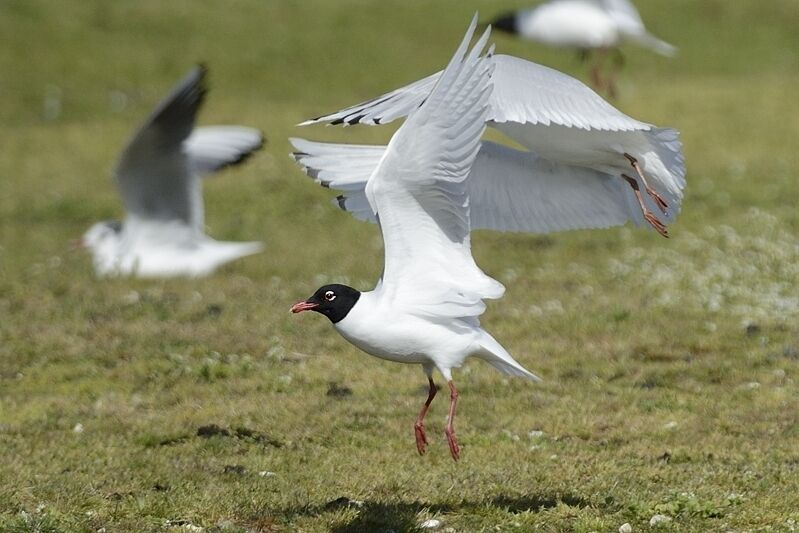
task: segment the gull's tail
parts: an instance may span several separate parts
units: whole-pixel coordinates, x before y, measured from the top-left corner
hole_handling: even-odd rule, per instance
[[[676,55],[678,49],[674,46],[660,39],[649,33],[644,31],[643,33],[628,36],[631,40],[644,47],[648,48],[661,55],[668,57],[672,57]]]
[[[488,333],[482,330],[482,337],[479,342],[483,350],[474,356],[482,359],[494,367],[503,374],[525,378],[534,381],[542,381],[539,377],[527,370],[519,363]]]

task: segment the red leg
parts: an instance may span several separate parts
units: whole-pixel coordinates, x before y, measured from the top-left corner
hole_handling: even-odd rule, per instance
[[[622,174],[621,178],[625,179],[632,188],[634,192],[645,219],[658,233],[667,238],[669,237],[666,226],[647,209],[644,203],[639,186],[636,180],[629,176]]]
[[[455,413],[458,397],[458,393],[455,387],[454,382],[450,380],[448,384],[450,391],[450,407],[448,420],[445,431],[451,454],[454,460],[458,462],[460,455],[460,449],[455,435],[454,426],[454,421]]]
[[[637,159],[626,152],[624,155],[627,158],[631,165],[636,171],[644,186],[647,193],[654,201],[660,210],[665,214],[668,206],[664,199],[652,188],[648,184],[645,176]]]
[[[420,455],[424,455],[426,451],[427,442],[423,421],[429,408],[429,407],[437,393],[437,388],[433,381],[432,377],[428,377],[429,383],[429,392],[427,400],[421,409],[418,415],[414,425],[415,434],[417,449]]]

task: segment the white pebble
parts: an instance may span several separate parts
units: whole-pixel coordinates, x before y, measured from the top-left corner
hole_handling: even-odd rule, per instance
[[[660,524],[670,522],[672,519],[668,516],[660,514],[655,514],[657,515],[652,516],[649,522],[650,526],[654,527]]]
[[[435,529],[439,528],[442,524],[441,520],[435,519],[429,519],[425,521],[420,525],[420,528],[425,529]]]
[[[624,523],[624,524],[620,526],[618,530],[619,532],[620,533],[632,533],[633,530],[631,525],[628,523]]]

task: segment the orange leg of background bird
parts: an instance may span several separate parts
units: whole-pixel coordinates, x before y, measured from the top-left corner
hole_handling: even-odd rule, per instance
[[[592,65],[590,71],[590,77],[592,85],[598,92],[602,92],[605,87],[605,82],[602,75],[602,68],[606,54],[606,49],[595,49],[591,51],[593,56]]]
[[[650,212],[646,207],[643,200],[638,183],[635,179],[622,173],[621,177],[627,181],[634,191],[644,217],[651,226],[663,236],[667,238],[669,237],[668,232],[665,225]]]
[[[429,383],[429,392],[427,400],[421,409],[415,422],[414,427],[417,449],[420,455],[424,455],[428,443],[425,432],[423,421],[429,408],[429,407],[437,393],[437,388],[433,381],[432,377],[428,377]]]
[[[611,50],[614,56],[608,71],[607,77],[606,81],[608,98],[614,99],[617,97],[618,93],[615,81],[617,76],[620,72],[624,65],[624,56],[619,48],[615,48]]]
[[[454,427],[454,420],[456,407],[458,398],[458,394],[453,381],[448,381],[448,385],[450,390],[450,407],[448,420],[445,431],[451,454],[455,461],[459,460],[460,450],[455,434]]]
[[[665,214],[668,206],[664,199],[653,189],[648,184],[641,167],[636,158],[627,153],[624,153],[625,156],[636,171],[642,182],[648,195],[652,198],[660,210]]]

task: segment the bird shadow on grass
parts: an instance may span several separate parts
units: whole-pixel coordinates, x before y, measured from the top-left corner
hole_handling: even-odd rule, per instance
[[[345,520],[332,526],[330,531],[334,533],[377,532],[392,531],[396,533],[415,531],[420,531],[420,515],[423,511],[433,515],[444,514],[481,514],[493,509],[501,509],[513,514],[525,512],[538,512],[564,504],[569,506],[582,508],[590,506],[590,502],[581,497],[569,494],[561,495],[528,495],[512,497],[502,495],[482,501],[475,502],[467,501],[449,504],[437,504],[421,502],[355,502],[343,497],[321,506],[309,506],[302,509],[287,510],[284,514],[287,518],[302,516],[314,516],[344,508],[356,510],[356,514],[349,513]]]

